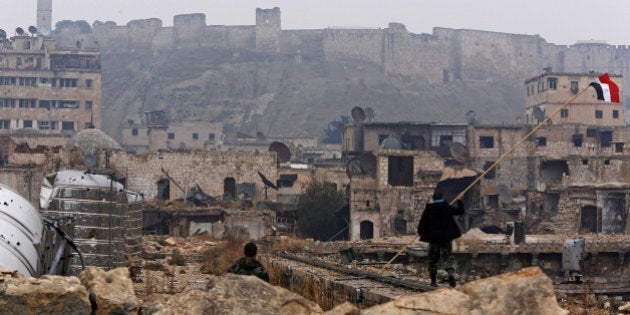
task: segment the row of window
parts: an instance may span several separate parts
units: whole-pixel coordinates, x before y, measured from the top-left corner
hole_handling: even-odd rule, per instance
[[[46,120],[15,120],[13,127],[14,129],[21,128],[35,128],[41,130],[58,130],[59,126],[61,126],[62,131],[75,131],[75,121],[61,121],[61,125],[58,121]],[[0,119],[0,129],[10,129],[12,128],[10,119]]]
[[[599,131],[599,133],[594,129],[587,129],[586,137],[594,138],[598,136],[599,143],[601,147],[609,147],[613,144],[612,140],[613,138],[612,131]],[[479,136],[479,146],[481,149],[494,148],[494,136]],[[571,140],[575,147],[582,147],[584,139],[584,134],[573,134]],[[537,146],[541,147],[545,147],[547,144],[547,137],[537,137],[536,142]],[[623,143],[615,143],[615,152],[623,152]]]
[[[32,77],[18,77],[0,76],[0,86],[29,86],[33,87],[42,86],[50,87],[67,88],[71,87],[74,88],[78,87],[79,79],[73,78],[48,78],[40,77],[42,78]],[[85,87],[89,89],[93,87],[93,79],[85,79]]]
[[[569,110],[567,109],[562,109],[560,113],[561,118],[568,118],[569,116]],[[603,117],[604,115],[602,110],[595,110],[595,118],[598,119],[603,119]],[[619,119],[620,115],[619,114],[619,110],[612,110],[612,118],[615,119]]]
[[[76,100],[43,100],[29,99],[7,98],[0,98],[0,108],[15,108],[16,106],[20,108],[36,108],[36,107],[48,109],[80,109],[80,101]],[[85,101],[85,110],[91,110],[93,106],[93,101]]]
[[[558,86],[558,79],[554,77],[548,77],[546,82],[542,80],[538,80],[537,85],[531,84],[527,86],[527,96],[535,95],[535,94],[543,92],[547,90],[557,90]],[[570,89],[572,93],[576,94],[579,90],[579,85],[578,81],[574,80],[570,82]]]
[[[169,132],[167,135],[168,139],[171,140],[175,139],[175,133],[173,132]],[[132,128],[132,136],[138,136],[139,133],[138,128]],[[215,134],[213,133],[209,133],[208,136],[208,140],[211,141],[215,141]],[[195,140],[199,140],[199,133],[192,133],[192,139]]]

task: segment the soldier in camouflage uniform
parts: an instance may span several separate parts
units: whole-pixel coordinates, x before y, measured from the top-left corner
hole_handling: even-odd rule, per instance
[[[448,274],[448,282],[451,287],[455,286],[454,272],[452,250],[452,240],[461,236],[461,232],[453,217],[455,215],[460,215],[464,214],[464,207],[462,202],[463,192],[456,197],[457,203],[457,207],[453,207],[443,200],[443,193],[436,191],[433,195],[433,203],[428,203],[426,206],[418,225],[418,233],[421,241],[429,243],[429,272],[431,279],[431,286],[436,287],[437,274],[440,257],[444,262],[445,269]]]
[[[244,249],[244,253],[245,257],[239,258],[233,265],[229,267],[228,272],[243,275],[254,275],[265,281],[269,282],[269,276],[267,271],[261,263],[255,259],[257,252],[257,247],[254,243],[250,242],[245,245]]]

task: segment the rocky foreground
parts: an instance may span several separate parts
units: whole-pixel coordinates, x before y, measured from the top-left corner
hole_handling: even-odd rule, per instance
[[[194,289],[174,294],[154,294],[143,300],[136,297],[132,281],[126,268],[119,268],[108,271],[89,266],[79,277],[45,276],[38,278],[28,278],[11,271],[3,271],[0,287],[0,314],[40,314],[44,313],[67,314],[277,314],[570,314],[559,306],[550,279],[536,266],[515,272],[470,282],[453,289],[447,288],[410,296],[401,297],[387,303],[360,310],[347,302],[325,313],[317,304],[283,288],[271,285],[255,277],[229,274],[221,276],[210,276],[205,289]]]

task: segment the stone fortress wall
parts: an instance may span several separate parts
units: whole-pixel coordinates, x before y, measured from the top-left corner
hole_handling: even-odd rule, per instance
[[[548,66],[555,72],[587,73],[591,71],[624,75],[624,85],[630,86],[630,59],[630,47],[587,42],[566,46],[549,43],[538,35],[525,35],[462,29],[434,28],[432,34],[416,34],[408,32],[405,26],[399,23],[390,23],[387,28],[361,29],[329,28],[313,30],[281,30],[281,11],[277,7],[272,9],[256,9],[256,25],[234,26],[208,25],[204,14],[199,13],[174,16],[174,27],[164,27],[160,19],[133,20],[123,27],[111,22],[94,22],[93,35],[103,53],[148,51],[154,53],[183,48],[243,49],[265,53],[279,53],[285,55],[300,55],[329,60],[355,60],[377,64],[387,73],[407,76],[422,77],[435,84],[456,80],[495,80],[499,77],[523,80],[539,74]]]

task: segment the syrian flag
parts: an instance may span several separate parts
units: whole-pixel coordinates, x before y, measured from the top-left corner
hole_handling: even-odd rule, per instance
[[[610,79],[608,74],[606,73],[598,77],[598,79],[590,83],[590,86],[593,86],[595,88],[597,95],[597,99],[602,100],[606,102],[611,102],[620,103],[620,98],[619,89],[617,85]]]

